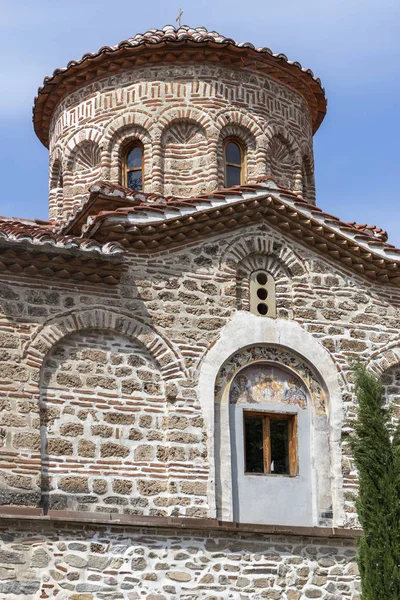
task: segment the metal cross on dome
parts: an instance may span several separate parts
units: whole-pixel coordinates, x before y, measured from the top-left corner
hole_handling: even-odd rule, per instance
[[[181,25],[181,18],[183,14],[183,11],[180,7],[179,12],[179,13],[176,19],[176,21],[178,22],[179,28]]]

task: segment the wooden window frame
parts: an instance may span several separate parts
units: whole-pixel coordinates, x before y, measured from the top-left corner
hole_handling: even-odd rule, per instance
[[[248,410],[243,410],[243,437],[244,459],[244,474],[252,476],[274,476],[293,477],[298,476],[299,472],[298,457],[298,417],[297,413],[279,413]],[[289,462],[289,474],[279,474],[271,473],[271,456],[270,433],[270,421],[274,419],[277,420],[289,420],[288,442]],[[264,473],[255,473],[246,471],[246,437],[245,418],[246,416],[259,418],[263,418],[263,427]]]
[[[240,170],[240,185],[244,185],[246,182],[246,148],[242,141],[238,137],[231,136],[224,139],[223,149],[224,167],[224,186],[227,187],[227,166],[233,166],[237,168],[240,165],[233,163],[227,162],[226,157],[227,144],[231,143],[235,143],[239,148],[241,156]]]
[[[123,151],[122,156],[122,166],[123,186],[128,188],[128,173],[132,171],[142,171],[142,186],[141,190],[136,191],[144,191],[145,184],[144,171],[145,162],[144,157],[145,156],[143,143],[139,140],[136,140],[126,145]],[[137,147],[141,149],[142,155],[142,164],[140,168],[136,168],[128,169],[127,164],[128,156],[131,150]]]

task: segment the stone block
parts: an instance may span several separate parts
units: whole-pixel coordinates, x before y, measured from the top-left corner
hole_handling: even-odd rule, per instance
[[[135,448],[134,455],[134,460],[137,461],[148,461],[153,460],[154,456],[154,447],[150,445],[142,445]]]
[[[35,593],[39,591],[40,585],[40,581],[9,581],[5,582],[0,582],[0,593],[5,594],[12,594],[18,596],[28,596],[32,598]]]
[[[113,434],[113,428],[109,426],[103,425],[93,425],[91,429],[91,431],[92,435],[97,436],[104,438],[108,438],[112,436]]]
[[[0,549],[0,563],[5,564],[23,564],[26,562],[26,558],[23,553],[17,552],[16,552],[4,549]]]
[[[183,582],[187,582],[191,581],[192,577],[193,576],[189,573],[182,571],[170,571],[166,573],[166,574],[168,578],[174,581]]]
[[[78,453],[80,456],[87,457],[95,457],[96,451],[96,445],[94,442],[87,440],[79,440],[78,447]]]
[[[83,435],[83,425],[78,423],[65,423],[61,425],[60,429],[60,433],[62,436],[75,437]]]
[[[62,490],[67,492],[76,494],[83,493],[88,493],[89,491],[88,481],[87,477],[66,476],[60,478],[59,482],[59,486]]]
[[[80,388],[84,385],[82,379],[78,375],[66,372],[62,372],[57,374],[56,381],[58,385],[68,389],[71,388]]]
[[[16,578],[15,568],[0,567],[0,580],[11,580]]]
[[[71,554],[65,554],[63,558],[64,562],[68,564],[70,566],[76,568],[84,568],[88,566],[88,561],[86,557],[80,555],[69,553]]]
[[[138,489],[139,493],[145,496],[154,496],[166,491],[167,489],[167,482],[162,480],[143,479],[138,481]]]
[[[108,488],[108,484],[106,480],[102,479],[95,479],[93,482],[93,491],[98,494],[102,494],[106,493]]]
[[[104,419],[107,423],[119,425],[129,425],[135,423],[135,415],[132,415],[125,412],[111,412],[105,414]]]
[[[102,458],[113,457],[117,457],[126,458],[129,453],[129,448],[116,443],[108,442],[106,443],[102,443],[100,453]]]
[[[181,492],[185,494],[196,495],[207,495],[207,481],[195,481],[189,480],[187,481],[182,481],[180,485]]]
[[[62,456],[68,456],[73,454],[73,446],[71,442],[62,438],[47,438],[46,449],[47,454],[51,455]]]
[[[127,480],[118,479],[113,481],[112,486],[113,492],[119,494],[130,494],[132,490],[132,482],[128,480]]]

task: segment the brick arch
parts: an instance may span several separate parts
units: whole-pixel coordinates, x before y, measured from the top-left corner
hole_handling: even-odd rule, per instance
[[[400,364],[400,345],[399,341],[395,341],[390,345],[386,347],[386,349],[376,352],[371,355],[367,364],[368,368],[373,372],[375,376],[380,377],[384,372],[393,367]]]
[[[228,125],[233,124],[238,125],[249,131],[255,138],[264,138],[265,134],[264,130],[260,122],[252,115],[250,115],[246,112],[236,109],[231,109],[229,110],[223,109],[223,111],[216,116],[215,121],[217,130],[220,131]]]
[[[116,131],[103,150],[102,156],[103,176],[105,179],[109,179],[114,182],[122,183],[122,157],[124,149],[129,143],[138,140],[143,144],[144,154],[144,159],[143,163],[144,169],[144,179],[147,191],[147,184],[151,178],[152,148],[149,132],[145,128],[140,125],[134,124],[130,124],[122,127]]]
[[[58,151],[57,156],[53,158],[50,168],[50,190],[53,190],[55,188],[62,188],[61,182],[63,175],[63,167],[61,155]]]
[[[302,173],[302,159],[300,147],[293,135],[284,128],[271,126],[268,131],[268,142],[266,150],[266,158],[267,174],[271,176],[277,183],[283,187],[300,194],[303,194]]]
[[[261,176],[266,174],[266,160],[265,156],[266,138],[260,123],[252,116],[239,110],[225,110],[218,115],[216,119],[216,126],[218,131],[218,135],[214,142],[217,157],[218,171],[218,185],[223,187],[225,185],[224,168],[223,143],[227,137],[236,137],[241,140],[246,148],[246,181],[250,182]]]
[[[64,190],[64,164],[61,150],[58,148],[52,153],[49,171],[49,217],[52,219],[56,219],[60,217],[62,213]]]
[[[276,309],[280,309],[283,302],[285,307],[285,313],[289,318],[293,318],[293,311],[292,307],[293,293],[292,279],[287,265],[274,255],[256,252],[249,254],[237,263],[236,274],[236,305],[238,310],[250,311],[250,282],[251,274],[259,270],[267,271],[272,277],[274,281],[273,286],[270,290],[268,298],[268,304],[270,312],[270,316],[275,315]],[[277,304],[277,296],[280,300]]]
[[[237,267],[237,273],[244,276],[246,274],[250,273],[255,270],[261,269],[269,272],[275,278],[281,277],[282,275],[286,276],[290,276],[290,272],[286,264],[284,263],[275,256],[270,254],[264,254],[256,252],[248,255],[238,262]]]
[[[81,140],[67,156],[65,161],[66,171],[75,171],[78,161],[80,164],[81,170],[86,170],[93,169],[101,166],[101,152],[99,143],[93,140]]]
[[[160,159],[158,163],[160,170],[155,173],[159,178],[165,196],[172,195],[186,197],[206,192],[210,182],[213,178],[212,171],[212,164],[207,136],[207,131],[201,122],[191,117],[176,117],[170,120],[162,130],[159,144],[160,152]]]
[[[150,136],[148,131],[143,126],[136,124],[129,124],[118,129],[107,143],[105,150],[105,152],[108,152],[112,155],[119,151],[122,144],[129,139],[138,139],[145,145],[150,143]]]
[[[146,324],[123,313],[118,313],[95,307],[88,310],[76,311],[55,319],[39,329],[33,338],[23,351],[23,355],[33,369],[40,369],[47,354],[61,339],[70,334],[89,329],[111,331],[139,341],[143,345],[158,364],[162,375],[165,380],[176,380],[182,377],[184,373],[183,362],[179,351],[168,341],[163,338]]]
[[[145,111],[139,109],[124,112],[114,117],[105,128],[102,140],[104,147],[108,147],[114,135],[127,126],[135,126],[139,127],[146,132],[149,133],[152,125],[152,118],[150,114]]]
[[[174,107],[169,107],[159,113],[157,121],[154,121],[151,131],[152,139],[156,139],[160,140],[163,133],[174,121],[190,121],[197,124],[203,128],[206,133],[207,138],[211,132],[210,130],[215,129],[212,119],[206,112],[198,108],[183,106],[172,106]]]
[[[236,138],[241,141],[244,148],[246,156],[244,168],[245,170],[245,183],[253,181],[258,177],[265,174],[264,163],[264,153],[263,149],[257,146],[257,138],[253,135],[252,131],[240,124],[234,123],[229,123],[219,130],[219,136],[216,142],[216,149],[218,176],[218,187],[226,187],[224,167],[224,142],[228,137]]]
[[[79,130],[72,134],[69,139],[64,141],[64,145],[65,149],[64,154],[66,163],[69,162],[70,158],[74,153],[76,149],[82,142],[87,141],[94,142],[100,146],[102,140],[103,134],[103,130],[99,127],[95,127],[91,126],[90,128],[84,128]]]
[[[239,267],[240,263],[252,255],[263,255],[271,258],[271,265],[275,265],[275,268],[279,267],[290,277],[302,275],[306,272],[305,266],[301,260],[294,251],[286,246],[269,235],[250,235],[239,237],[229,246],[221,256],[219,267],[223,274],[232,276],[236,274]]]
[[[229,386],[232,381],[240,370],[244,367],[265,362],[278,364],[284,367],[301,379],[308,391],[310,396],[311,404],[316,414],[325,415],[327,410],[327,393],[323,382],[318,372],[314,369],[312,365],[306,363],[299,354],[291,352],[290,348],[279,346],[264,344],[258,344],[253,346],[247,346],[240,349],[227,358],[221,367],[216,379],[215,386],[215,402],[220,403],[229,401]]]
[[[280,124],[270,123],[265,130],[265,134],[267,141],[267,150],[270,145],[273,138],[276,137],[280,137],[286,140],[289,145],[293,148],[299,161],[300,161],[301,152],[301,148],[299,143],[295,137],[289,129]]]
[[[177,117],[169,121],[167,125],[161,130],[161,144],[165,138],[171,131],[176,126],[183,125],[197,127],[200,132],[206,137],[207,137],[206,129],[204,127],[200,122],[192,118],[188,118],[184,117],[184,118]]]
[[[63,156],[62,149],[58,146],[56,147],[55,147],[50,156],[50,163],[51,165],[55,163],[54,162],[58,161],[62,163],[63,163]]]
[[[302,192],[303,198],[310,202],[315,204],[315,190],[314,167],[314,163],[312,157],[308,152],[304,152],[302,156]]]

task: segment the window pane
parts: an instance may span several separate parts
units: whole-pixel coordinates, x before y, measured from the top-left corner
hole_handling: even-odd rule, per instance
[[[127,167],[128,169],[137,168],[142,166],[142,151],[140,147],[135,147],[128,153],[127,160]]]
[[[240,166],[241,164],[241,152],[239,147],[236,143],[232,142],[229,142],[226,146],[226,162],[235,164]]]
[[[263,445],[264,441],[263,436],[263,417],[253,417],[244,415],[245,437],[245,472],[250,473],[264,473],[264,452]]]
[[[128,183],[127,181],[128,187],[132,190],[142,190],[142,170],[138,170],[136,171],[132,171],[128,172],[127,177],[128,175]]]
[[[228,165],[226,168],[226,187],[230,187],[234,185],[240,185],[241,181],[241,168],[239,167],[232,166]]]
[[[276,474],[290,474],[289,459],[289,420],[270,419],[270,433],[271,455],[271,473]]]

